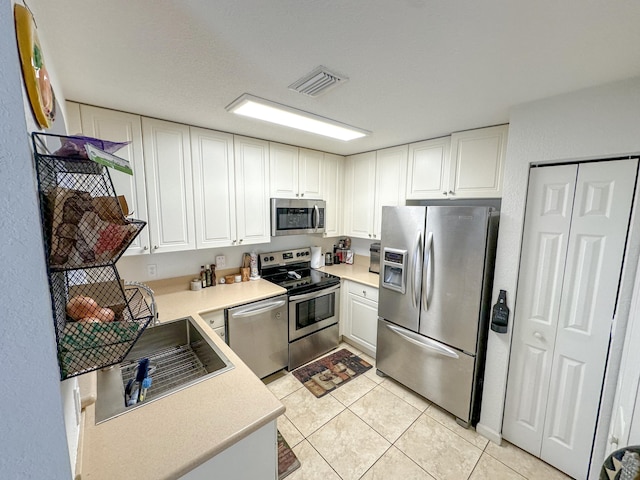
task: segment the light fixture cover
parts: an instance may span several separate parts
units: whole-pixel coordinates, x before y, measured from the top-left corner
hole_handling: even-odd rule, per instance
[[[371,132],[307,112],[290,107],[247,94],[243,94],[226,107],[227,111],[237,114],[285,126],[346,141],[368,136]]]

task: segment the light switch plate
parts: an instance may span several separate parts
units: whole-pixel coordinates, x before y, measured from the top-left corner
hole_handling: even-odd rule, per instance
[[[225,255],[219,255],[215,257],[216,264],[216,268],[218,269],[225,268],[226,266],[226,259]]]

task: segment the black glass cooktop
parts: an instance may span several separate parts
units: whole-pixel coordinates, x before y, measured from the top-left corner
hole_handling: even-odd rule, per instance
[[[262,278],[287,289],[289,295],[300,294],[320,290],[340,283],[340,278],[336,276],[317,270],[291,266],[287,267],[282,267],[272,268],[268,271],[263,271]]]

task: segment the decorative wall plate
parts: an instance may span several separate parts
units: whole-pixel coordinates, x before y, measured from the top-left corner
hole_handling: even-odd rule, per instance
[[[45,65],[42,50],[38,38],[34,21],[30,11],[22,5],[14,4],[14,14],[16,29],[16,33],[23,75],[30,102],[35,116],[40,126],[48,129],[55,117],[55,97]]]

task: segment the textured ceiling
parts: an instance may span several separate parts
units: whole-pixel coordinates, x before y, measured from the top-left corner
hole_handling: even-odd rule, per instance
[[[230,132],[342,154],[350,154],[445,135],[455,131],[508,122],[508,111],[513,105],[629,77],[640,75],[640,1],[602,0],[462,0],[458,1],[406,0],[154,0],[28,0],[60,86],[67,99]],[[233,116],[224,108],[242,93],[248,93],[373,131],[371,136],[348,143]],[[351,79],[347,83],[315,99],[288,90],[288,85],[321,64]]]

